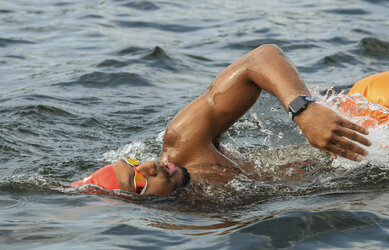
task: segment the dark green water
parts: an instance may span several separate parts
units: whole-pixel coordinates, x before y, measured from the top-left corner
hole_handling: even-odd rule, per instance
[[[389,152],[378,146],[388,140],[388,131],[382,128],[371,133],[370,138],[375,144],[374,151],[361,165],[339,159],[334,161],[306,145],[304,139],[274,98],[265,93],[251,111],[223,136],[223,144],[233,151],[256,162],[258,173],[263,175],[265,181],[253,183],[237,180],[224,187],[202,187],[200,194],[194,185],[186,193],[169,198],[139,197],[127,194],[88,195],[67,187],[72,182],[123,156],[128,156],[143,160],[155,159],[159,156],[164,128],[177,112],[206,89],[215,77],[228,65],[246,53],[264,43],[274,43],[283,49],[299,69],[308,86],[323,95],[331,84],[338,91],[350,88],[355,81],[370,74],[389,70],[389,2],[384,0],[272,1],[102,1],[82,1],[0,0],[0,248],[9,249],[46,248],[59,249],[179,248],[252,249],[290,248],[294,249],[341,248],[385,249],[389,247]],[[283,164],[296,162],[309,159],[312,163],[304,166],[304,176],[297,178],[295,173],[279,176]]]

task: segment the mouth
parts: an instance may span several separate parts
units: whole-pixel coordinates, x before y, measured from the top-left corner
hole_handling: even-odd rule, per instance
[[[175,164],[173,163],[167,162],[169,163],[165,163],[163,164],[165,168],[169,173],[170,177],[171,176],[176,172],[177,168]]]

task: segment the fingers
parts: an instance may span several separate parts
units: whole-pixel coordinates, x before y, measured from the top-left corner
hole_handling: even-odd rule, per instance
[[[352,140],[360,143],[366,146],[370,146],[371,144],[371,143],[368,139],[353,131],[348,129],[343,128],[339,128],[337,133],[338,133],[339,136],[343,136],[348,138]]]
[[[304,111],[303,116],[296,116],[295,120],[308,140],[312,145],[333,156],[336,155],[355,161],[362,161],[362,156],[366,156],[368,152],[360,146],[370,146],[371,142],[365,137],[369,132],[364,128],[338,115],[330,109],[317,105],[312,104]]]
[[[342,153],[344,151],[348,152],[353,155],[358,154],[362,156],[367,156],[369,152],[356,144],[341,137],[336,137],[333,139],[333,143],[337,146],[342,149]],[[340,154],[338,154],[341,156],[344,156]]]
[[[327,150],[336,154],[344,158],[346,158],[350,160],[359,162],[362,161],[362,158],[358,155],[347,150],[343,148],[333,144],[327,148]]]
[[[346,128],[353,130],[366,135],[369,133],[368,130],[359,125],[356,124],[346,119],[342,119],[339,121],[339,125]]]
[[[324,149],[322,149],[322,151],[330,155],[333,159],[337,159],[337,155],[334,153]]]
[[[357,131],[363,133],[368,133],[364,128],[360,126],[346,120],[344,121],[339,121],[338,126],[332,133],[331,139],[327,141],[326,146],[323,146],[322,150],[328,153],[332,156],[335,154],[348,159],[359,162],[363,160],[361,156],[368,156],[368,151],[363,148],[355,143],[356,142],[366,146],[370,146],[371,142],[366,138],[362,135],[356,132]]]
[[[336,131],[337,136],[332,136],[332,145],[327,146],[326,150],[348,159],[358,162],[362,160],[361,156],[366,156],[369,152],[351,141],[357,142],[361,144],[370,147],[371,143],[367,138],[355,132],[358,132],[366,135],[370,132],[364,128],[350,121],[345,119],[341,119],[338,123],[340,127]],[[352,140],[350,141],[344,138]]]

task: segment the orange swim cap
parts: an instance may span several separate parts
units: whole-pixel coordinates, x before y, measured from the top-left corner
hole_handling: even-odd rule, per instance
[[[111,164],[101,168],[95,172],[88,176],[78,181],[76,181],[70,184],[70,186],[75,187],[77,187],[89,184],[93,184],[105,189],[109,190],[113,190],[120,189],[114,169],[112,164]]]
[[[364,96],[365,96],[368,101],[374,103],[374,102],[386,107],[389,108],[389,71],[384,72],[369,76],[363,79],[356,82],[347,95],[353,95],[351,94],[359,93]]]

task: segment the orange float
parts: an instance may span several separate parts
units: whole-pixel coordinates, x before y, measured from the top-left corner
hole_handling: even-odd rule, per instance
[[[389,119],[389,71],[369,76],[355,83],[348,93],[349,97],[341,103],[339,110],[347,117],[369,117],[367,118],[358,123],[367,129],[376,127],[383,124],[388,123]],[[358,93],[362,95],[371,103],[377,103],[384,107],[372,108],[358,95],[354,95]]]

